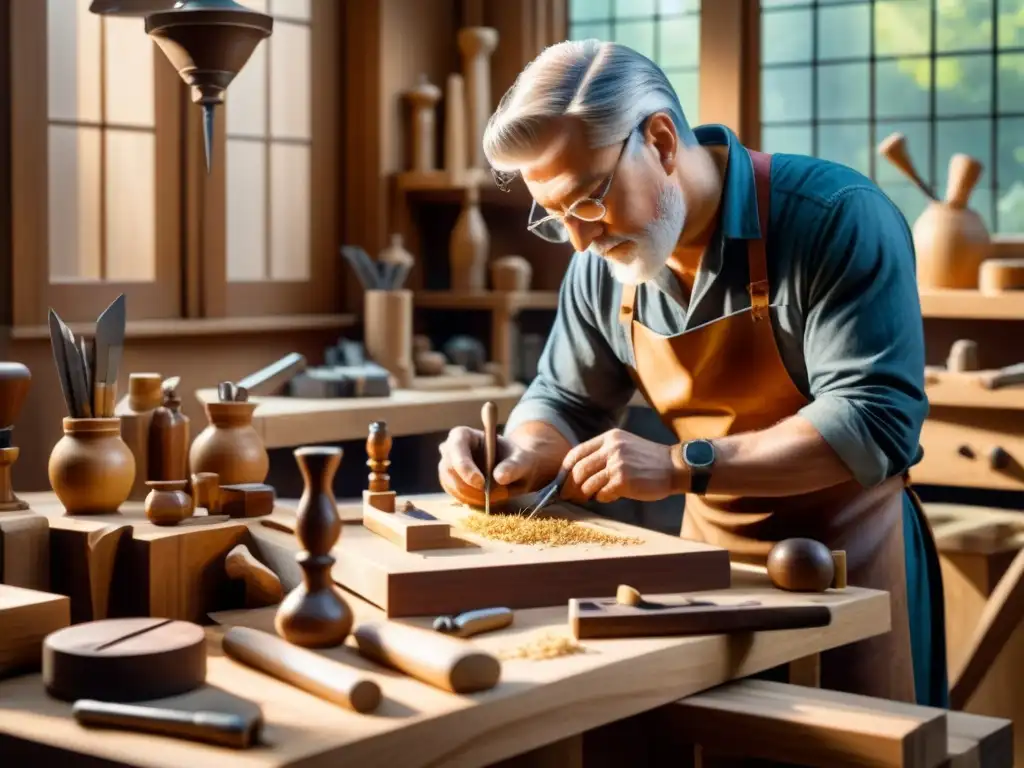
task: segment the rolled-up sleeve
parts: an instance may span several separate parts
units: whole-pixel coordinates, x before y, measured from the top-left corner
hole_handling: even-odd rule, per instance
[[[617,356],[608,339],[617,321],[610,280],[588,254],[574,254],[561,285],[555,321],[538,363],[538,373],[510,415],[504,433],[509,434],[525,422],[538,421],[550,424],[574,445],[615,427],[622,422],[635,386],[626,366]]]
[[[844,190],[834,204],[805,264],[807,313],[804,334],[804,352],[812,401],[799,414],[812,423],[864,487],[870,487],[906,470],[917,460],[921,428],[929,410],[924,388],[924,338],[911,234],[902,215],[880,191],[866,186]]]

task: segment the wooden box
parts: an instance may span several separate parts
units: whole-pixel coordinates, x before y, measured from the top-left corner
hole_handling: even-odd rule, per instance
[[[0,677],[34,670],[40,667],[43,640],[49,633],[68,626],[70,622],[70,601],[66,596],[40,591],[4,585],[0,585]]]
[[[31,511],[0,512],[0,583],[36,590],[49,590],[50,555],[49,550],[49,526],[46,518]]]
[[[447,496],[415,497],[415,506],[452,524],[453,548],[407,552],[359,524],[346,524],[334,552],[337,561],[332,571],[336,582],[384,610],[389,617],[448,614],[491,606],[505,606],[516,609],[566,604],[570,598],[598,594],[615,594],[618,584],[626,583],[645,593],[668,593],[729,588],[730,566],[727,550],[631,526],[567,505],[551,505],[544,514],[573,520],[607,534],[641,539],[637,544],[546,546],[526,545],[486,539],[459,526],[467,515],[482,514],[454,504]],[[297,583],[298,573],[293,554],[299,548],[294,536],[279,529],[288,525],[285,511],[269,521],[251,526],[261,558],[280,574],[285,586]]]

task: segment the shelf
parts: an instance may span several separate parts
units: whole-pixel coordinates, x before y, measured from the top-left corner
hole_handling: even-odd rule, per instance
[[[920,289],[922,315],[926,318],[973,319],[988,320],[1024,320],[1024,291],[1009,291],[998,294],[986,295],[974,290],[930,289]]]
[[[942,370],[927,370],[925,392],[932,407],[987,409],[1024,410],[1024,386],[1009,386],[992,390],[983,388],[978,377],[991,372],[983,371],[964,373],[954,373]]]
[[[454,179],[447,171],[418,172],[410,171],[396,174],[395,181],[398,191],[413,198],[426,201],[461,204],[465,190],[471,186],[479,188],[481,204],[527,209],[531,206],[532,199],[522,183],[514,183],[507,194],[498,189],[488,171],[484,171],[467,171],[465,175]]]
[[[525,310],[557,310],[559,291],[536,291],[514,292],[485,291],[468,293],[451,291],[417,291],[414,296],[414,302],[417,307],[444,310],[502,310],[513,313]]]

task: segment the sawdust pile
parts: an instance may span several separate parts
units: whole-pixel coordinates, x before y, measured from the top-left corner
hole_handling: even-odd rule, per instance
[[[534,638],[521,646],[499,652],[498,657],[502,660],[520,659],[533,660],[543,660],[586,652],[574,639],[568,636],[552,632],[548,632]]]
[[[469,531],[490,539],[515,544],[553,546],[564,546],[586,544],[606,546],[613,545],[637,545],[642,543],[642,539],[609,534],[567,519],[539,517],[530,518],[521,514],[492,514],[472,513],[458,524]]]

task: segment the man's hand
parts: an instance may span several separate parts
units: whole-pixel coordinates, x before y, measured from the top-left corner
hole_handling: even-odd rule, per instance
[[[562,466],[570,471],[560,496],[568,501],[581,502],[594,499],[600,502],[610,502],[623,498],[641,501],[656,501],[682,491],[685,469],[678,454],[678,446],[670,446],[648,441],[624,430],[614,429],[577,446],[567,454]]]
[[[456,427],[451,430],[447,438],[439,447],[441,457],[438,468],[440,483],[444,491],[461,503],[476,507],[483,507],[485,482],[483,471],[485,449],[483,431],[467,427]],[[538,457],[505,437],[499,436],[497,440],[497,451],[491,490],[491,506],[503,504],[509,499],[529,491],[537,473]]]

